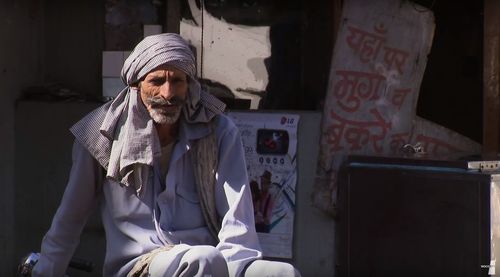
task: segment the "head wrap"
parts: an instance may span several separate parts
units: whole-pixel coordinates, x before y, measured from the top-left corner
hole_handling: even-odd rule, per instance
[[[225,105],[216,98],[201,90],[200,85],[196,77],[195,58],[188,44],[180,35],[173,33],[165,33],[146,37],[137,45],[132,53],[126,60],[122,69],[121,76],[122,81],[128,86],[135,84],[145,77],[148,73],[162,65],[170,65],[182,71],[187,74],[189,82],[189,90],[183,111],[186,121],[191,122],[208,122],[214,115],[219,113],[225,109]]]
[[[196,72],[194,56],[187,43],[180,35],[173,33],[166,33],[147,37],[137,44],[133,51],[124,63],[121,73],[122,81],[127,85],[131,85],[136,83],[144,77],[148,73],[160,66],[165,65],[171,65],[181,70],[194,80]]]
[[[140,94],[135,85],[145,77],[151,71],[161,66],[170,65],[186,73],[188,77],[189,83],[187,98],[182,110],[186,123],[205,123],[224,110],[225,106],[222,102],[202,90],[200,85],[196,78],[195,58],[187,42],[179,34],[166,33],[146,37],[138,44],[125,62],[121,72],[121,78],[126,86],[111,103],[106,104],[106,109],[101,109],[101,112],[93,112],[72,127],[71,130],[79,142],[84,144],[91,153],[107,171],[105,176],[126,186],[133,186],[136,190],[137,194],[141,194],[153,165],[153,157],[161,154],[161,148],[154,124],[145,106],[141,103]],[[97,133],[95,129],[96,121],[101,122]]]

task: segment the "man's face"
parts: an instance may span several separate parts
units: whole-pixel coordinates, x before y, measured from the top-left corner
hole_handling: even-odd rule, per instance
[[[139,85],[141,98],[149,113],[154,122],[158,124],[172,124],[176,122],[179,117],[188,92],[188,84],[187,75],[183,72],[171,66],[162,66],[152,71],[146,75],[143,81],[141,81]]]

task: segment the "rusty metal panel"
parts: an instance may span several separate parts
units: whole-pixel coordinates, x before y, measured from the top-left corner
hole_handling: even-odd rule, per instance
[[[358,0],[345,1],[341,23],[334,51],[328,89],[323,114],[321,147],[314,201],[320,208],[328,208],[327,201],[335,199],[335,181],[337,169],[346,154],[390,154],[395,136],[411,132],[420,85],[434,33],[434,20],[432,12],[409,1],[391,0],[378,1]]]

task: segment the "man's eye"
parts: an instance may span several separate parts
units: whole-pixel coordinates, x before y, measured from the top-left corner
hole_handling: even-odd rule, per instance
[[[170,82],[177,84],[186,82],[186,80],[182,78],[174,78],[170,80],[172,81]]]
[[[163,78],[153,78],[155,79],[151,79],[149,82],[154,85],[162,85],[164,83],[165,79]]]

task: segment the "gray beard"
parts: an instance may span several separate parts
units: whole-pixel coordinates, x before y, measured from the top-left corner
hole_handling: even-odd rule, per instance
[[[166,114],[163,110],[154,108],[149,109],[149,113],[154,122],[158,124],[171,124],[175,123],[179,119],[181,112],[181,107],[177,107],[176,111],[172,114],[173,113]]]
[[[185,101],[179,98],[175,98],[170,101],[165,100],[159,97],[150,97],[145,100],[146,104],[151,107],[148,110],[149,113],[154,122],[158,124],[171,124],[175,123],[179,119],[182,109],[182,107]],[[175,112],[167,112],[160,107],[166,105],[175,106]]]

